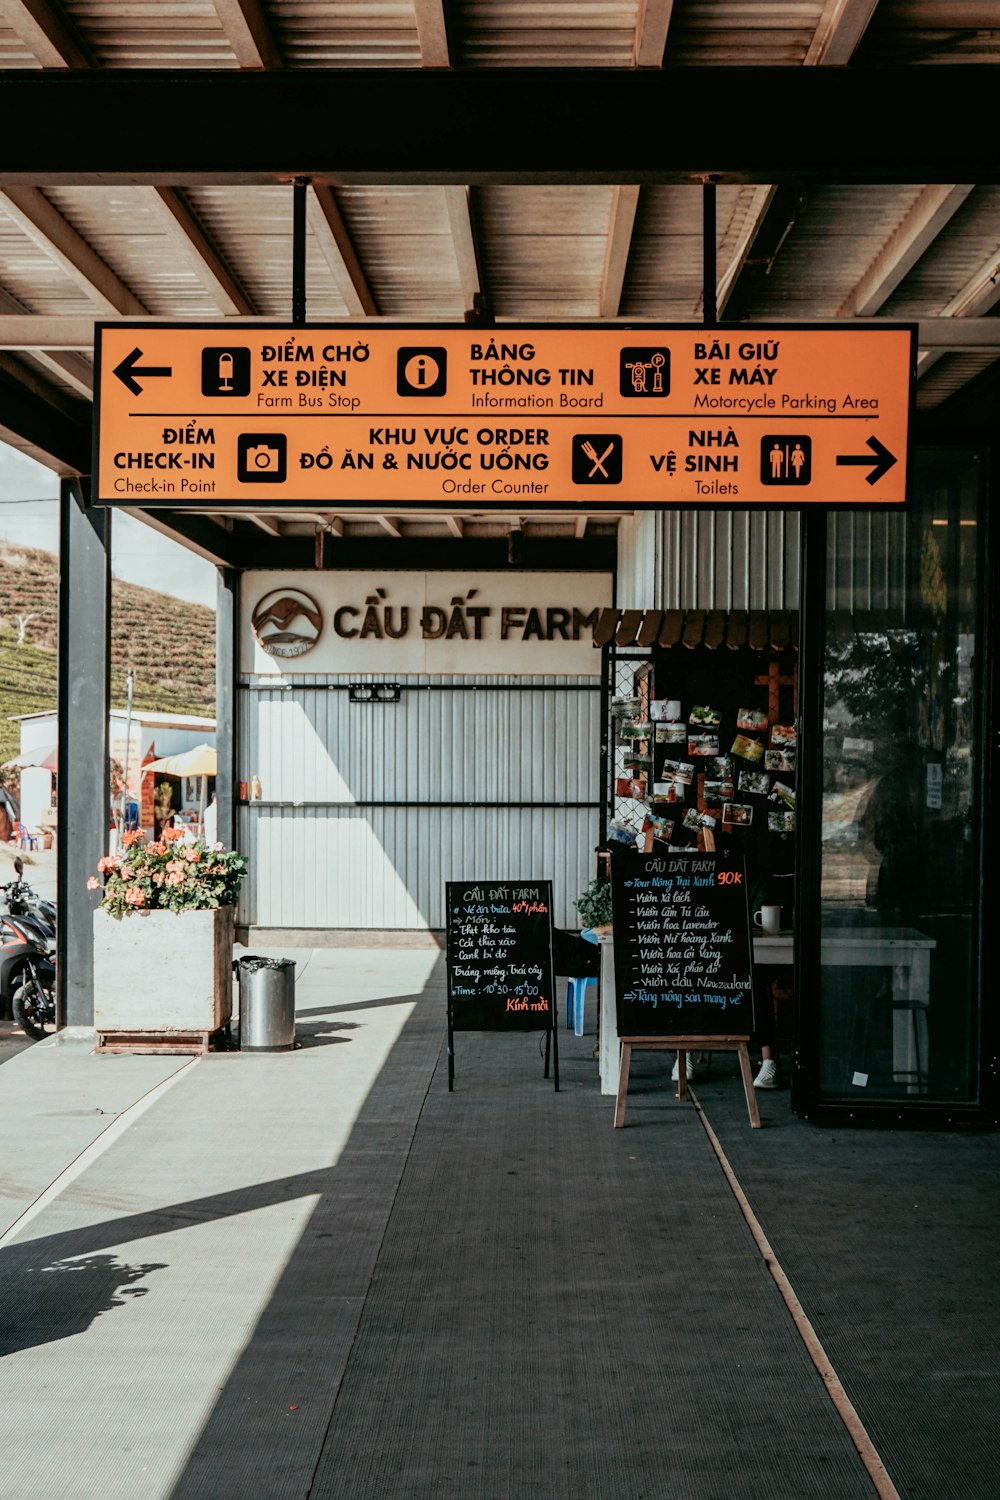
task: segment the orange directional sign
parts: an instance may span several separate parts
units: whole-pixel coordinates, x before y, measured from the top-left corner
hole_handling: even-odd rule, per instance
[[[257,510],[297,505],[532,505],[639,506],[903,504],[907,497],[907,445],[916,345],[915,327],[846,324],[794,327],[603,326],[491,328],[355,326],[163,325],[113,323],[97,327],[96,498],[101,503],[175,507],[244,504]]]

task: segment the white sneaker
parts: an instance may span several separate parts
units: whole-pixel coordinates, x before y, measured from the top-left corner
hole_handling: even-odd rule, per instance
[[[694,1077],[694,1069],[691,1054],[687,1052],[686,1057],[686,1078],[691,1081]],[[671,1075],[672,1081],[679,1082],[679,1061],[675,1059]]]
[[[778,1085],[778,1072],[777,1063],[771,1059],[762,1060],[761,1068],[753,1083],[754,1088],[763,1089],[775,1089]]]

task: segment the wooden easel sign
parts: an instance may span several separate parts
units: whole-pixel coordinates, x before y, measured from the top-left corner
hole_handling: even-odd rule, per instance
[[[559,1090],[558,1045],[554,983],[552,902],[551,881],[446,881],[446,935],[449,1092],[454,1088],[454,1033],[461,1031],[546,1031],[544,1075],[548,1079],[552,1059],[555,1091]]]
[[[679,1053],[680,1098],[686,1097],[684,1059],[690,1050],[735,1050],[739,1056],[751,1125],[760,1125],[746,1046],[754,1027],[752,942],[744,860],[738,855],[691,851],[671,852],[661,844],[652,852],[612,851],[611,872],[618,1033],[622,1049],[615,1126],[623,1124],[632,1049],[675,1050]]]

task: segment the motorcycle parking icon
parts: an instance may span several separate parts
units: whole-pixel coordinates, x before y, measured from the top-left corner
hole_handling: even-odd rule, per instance
[[[579,485],[612,485],[622,483],[623,457],[623,444],[621,434],[577,434],[572,441],[572,483]]]
[[[670,393],[670,349],[665,346],[629,346],[621,348],[619,366],[619,390],[622,397],[639,398],[662,398]]]

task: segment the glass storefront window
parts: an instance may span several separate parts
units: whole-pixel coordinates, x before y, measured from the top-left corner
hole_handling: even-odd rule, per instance
[[[905,516],[833,513],[828,517],[827,586],[822,692],[822,765],[821,898],[818,1086],[821,1101],[974,1103],[977,1096],[978,995],[976,953],[979,767],[981,754],[975,661],[981,562],[977,534],[985,466],[977,452],[936,449],[917,451],[913,505]]]

